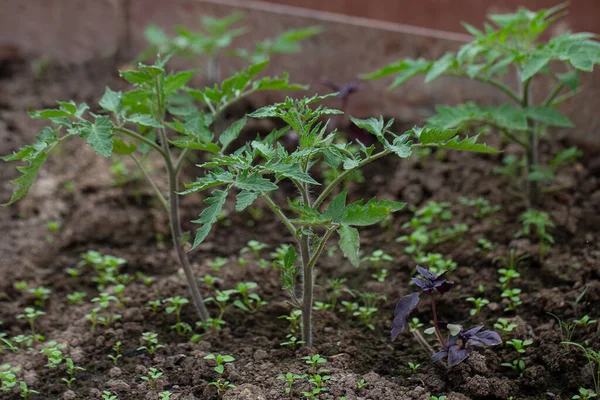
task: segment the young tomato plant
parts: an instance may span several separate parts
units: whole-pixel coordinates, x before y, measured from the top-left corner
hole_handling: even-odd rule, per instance
[[[201,224],[194,245],[201,243],[221,212],[229,193],[238,188],[236,210],[241,211],[250,206],[260,197],[283,224],[297,245],[289,246],[280,266],[283,284],[291,299],[291,303],[302,310],[303,330],[302,339],[307,346],[312,346],[312,323],[314,271],[327,242],[334,233],[339,234],[339,244],[344,254],[354,266],[360,265],[358,227],[371,225],[379,222],[390,214],[403,208],[405,204],[393,201],[371,199],[366,202],[361,200],[347,204],[347,190],[340,191],[336,197],[330,200],[330,194],[353,172],[378,159],[390,154],[405,158],[411,155],[413,146],[434,146],[491,153],[496,151],[483,144],[477,144],[473,138],[459,139],[456,130],[415,128],[399,136],[390,131],[393,121],[384,123],[383,118],[362,120],[353,119],[354,124],[371,133],[384,147],[377,152],[375,144],[368,147],[359,142],[356,151],[349,150],[349,144],[335,143],[336,131],[329,132],[326,124],[319,122],[320,118],[341,113],[322,106],[311,108],[314,103],[334,95],[295,99],[286,98],[285,102],[264,107],[251,114],[254,118],[279,118],[288,124],[298,137],[298,146],[290,154],[278,140],[284,131],[276,131],[264,138],[255,140],[231,155],[219,155],[201,166],[204,170],[213,169],[186,186],[189,193],[219,186],[205,202],[209,205],[195,222]],[[284,180],[290,180],[300,195],[287,199],[287,208],[277,205],[271,193],[281,187]],[[323,162],[334,167],[341,166],[345,170],[327,185],[321,185],[315,178],[317,169]],[[297,275],[302,275],[302,290],[296,290]],[[319,186],[324,187],[316,197],[312,196]],[[299,257],[300,268],[295,264]],[[296,293],[303,293],[299,299]]]
[[[48,119],[54,125],[45,127],[37,136],[37,143],[24,147],[14,154],[2,157],[3,161],[23,161],[29,165],[16,167],[23,175],[12,181],[17,187],[7,206],[26,196],[42,165],[52,151],[68,139],[78,137],[85,139],[98,154],[108,158],[116,154],[130,157],[143,173],[169,217],[171,235],[178,259],[185,273],[194,305],[201,320],[206,321],[209,317],[205,304],[193,274],[187,253],[188,243],[181,225],[179,206],[179,174],[188,159],[188,152],[198,151],[219,155],[226,154],[228,146],[237,138],[247,120],[243,118],[228,127],[217,138],[210,129],[213,122],[230,104],[254,92],[264,90],[297,90],[305,87],[289,84],[287,75],[282,78],[254,79],[267,66],[268,60],[255,64],[225,80],[220,84],[200,90],[185,87],[195,72],[189,71],[167,73],[165,65],[169,58],[159,59],[152,65],[139,65],[137,70],[121,71],[121,76],[135,87],[124,94],[107,88],[99,103],[100,114],[88,112],[89,107],[84,103],[78,105],[73,102],[58,102],[59,108],[36,111],[30,114],[33,118]],[[165,177],[168,188],[166,193],[158,187],[153,179],[140,162],[140,157],[150,152],[157,154],[163,162]],[[186,96],[189,100],[185,106],[176,106],[174,99]],[[172,147],[180,149],[179,154],[174,154]],[[204,238],[209,233],[206,229],[200,236]]]
[[[543,33],[563,15],[567,2],[555,7],[534,12],[523,8],[512,14],[490,15],[483,31],[464,23],[468,32],[474,36],[474,40],[463,46],[455,53],[447,53],[435,62],[423,59],[403,59],[363,77],[373,79],[394,75],[393,88],[420,74],[424,74],[426,84],[441,76],[460,77],[482,82],[504,94],[511,102],[497,107],[483,107],[472,102],[456,106],[439,106],[436,114],[428,120],[429,124],[443,128],[481,126],[494,129],[506,138],[522,147],[526,155],[525,174],[529,183],[528,197],[530,206],[539,204],[540,182],[548,179],[553,165],[547,166],[540,162],[538,154],[538,143],[549,127],[574,127],[570,120],[558,111],[558,106],[578,93],[580,72],[591,72],[596,64],[600,64],[600,44],[591,33],[564,33],[547,41],[541,40]],[[542,75],[551,82],[545,97],[534,96],[534,85],[544,86]],[[509,86],[504,78],[510,74],[515,74],[517,85]]]
[[[454,366],[465,360],[470,354],[471,347],[478,347],[493,346],[502,343],[500,336],[496,332],[488,330],[482,331],[483,326],[478,326],[465,331],[460,325],[445,324],[450,334],[448,341],[444,340],[441,330],[442,325],[437,316],[435,293],[443,294],[452,288],[454,283],[445,278],[446,271],[438,275],[431,272],[417,265],[416,269],[422,278],[412,278],[413,282],[422,290],[403,297],[398,301],[395,309],[391,332],[392,341],[409,326],[408,318],[413,311],[418,306],[421,292],[430,295],[433,318],[433,328],[442,350],[433,354],[431,359],[435,361],[447,357],[449,367]],[[424,347],[430,348],[427,343],[423,341]]]

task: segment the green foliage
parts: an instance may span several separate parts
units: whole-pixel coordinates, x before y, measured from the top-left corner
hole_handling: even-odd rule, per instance
[[[151,46],[140,55],[138,59],[143,60],[157,54],[174,53],[188,58],[206,55],[213,60],[219,55],[231,55],[243,58],[253,63],[261,62],[273,55],[280,54],[296,53],[302,51],[300,42],[320,33],[321,29],[317,27],[311,27],[292,30],[287,31],[274,38],[266,39],[256,42],[253,49],[232,48],[234,39],[245,34],[248,30],[243,27],[236,27],[243,18],[242,13],[236,12],[220,19],[209,16],[200,18],[201,31],[192,31],[180,26],[175,27],[176,36],[171,37],[156,25],[149,25],[145,31],[145,37]]]
[[[431,126],[447,129],[461,129],[484,126],[493,128],[510,140],[522,146],[527,152],[526,176],[532,181],[552,179],[552,175],[540,175],[538,171],[544,169],[537,160],[537,138],[549,127],[574,127],[570,120],[558,111],[557,106],[578,92],[580,72],[591,72],[596,64],[600,64],[600,45],[594,34],[565,32],[546,41],[541,40],[545,31],[564,14],[566,3],[555,7],[534,12],[521,7],[516,13],[489,16],[489,23],[485,23],[483,31],[464,23],[465,28],[475,39],[464,45],[455,53],[447,53],[437,60],[405,59],[388,65],[375,72],[363,75],[364,79],[377,79],[395,75],[391,88],[397,87],[417,75],[424,75],[426,83],[443,76],[460,77],[483,82],[505,94],[514,105],[508,104],[492,107],[484,107],[471,102],[455,106],[437,106],[437,114],[427,120]],[[532,85],[542,74],[550,78],[551,86],[545,100],[533,105],[530,94]],[[519,82],[517,88],[506,85],[504,76],[516,70]],[[529,199],[534,205],[537,201],[538,189],[535,182],[530,184]]]
[[[360,240],[357,228],[378,223],[394,212],[401,210],[406,204],[392,201],[372,199],[349,202],[347,190],[340,191],[337,196],[325,204],[330,194],[348,175],[375,160],[389,154],[395,154],[404,158],[410,156],[413,146],[437,146],[475,151],[494,152],[491,148],[475,142],[475,138],[459,139],[457,132],[426,128],[415,128],[401,135],[389,131],[393,121],[384,123],[383,119],[352,120],[356,125],[368,130],[382,143],[384,149],[377,153],[374,146],[367,147],[361,144],[352,147],[335,141],[337,131],[327,131],[327,125],[321,119],[342,112],[315,104],[332,96],[315,96],[298,99],[287,98],[284,102],[264,107],[249,115],[255,118],[280,118],[298,135],[298,147],[290,152],[278,142],[278,131],[257,139],[230,155],[220,155],[199,166],[207,170],[205,176],[188,185],[186,193],[221,186],[225,189],[214,189],[212,197],[208,199],[209,205],[195,222],[201,224],[194,246],[200,244],[220,214],[229,192],[235,189],[239,190],[236,201],[238,210],[247,207],[261,197],[287,228],[296,241],[298,251],[288,249],[277,264],[281,268],[283,286],[290,296],[292,303],[303,308],[304,325],[308,326],[313,304],[306,292],[302,306],[296,295],[296,277],[301,274],[312,283],[312,271],[330,236],[337,232],[342,252],[354,266],[360,263],[359,250]],[[284,180],[289,180],[298,190],[301,196],[287,199],[287,209],[280,208],[271,198],[271,193],[278,189]],[[315,180],[317,167],[324,164],[333,167],[341,167],[344,171],[326,186]],[[366,322],[374,311],[368,308],[356,310]],[[310,199],[312,189],[319,186],[323,188],[315,200]],[[300,254],[301,269],[295,266]],[[303,337],[304,341],[310,344],[309,338]],[[312,291],[312,286],[303,289]]]
[[[158,349],[166,347],[163,345],[159,344],[158,339],[158,334],[151,332],[143,332],[141,339],[142,341],[146,342],[146,345],[141,346],[137,348],[138,351],[142,350],[146,350],[149,355],[153,355]]]
[[[229,355],[213,354],[209,354],[204,357],[204,359],[209,360],[213,360],[216,364],[214,370],[218,375],[218,381],[209,382],[208,386],[216,386],[219,396],[227,389],[230,388],[235,388],[236,386],[230,382],[224,379],[225,365],[234,361],[235,361],[235,358]]]

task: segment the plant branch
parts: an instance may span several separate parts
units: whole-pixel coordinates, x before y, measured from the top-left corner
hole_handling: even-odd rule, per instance
[[[160,146],[153,141],[141,135],[136,132],[129,129],[123,127],[119,127],[115,126],[113,130],[124,134],[142,142],[153,148],[155,150],[160,153],[162,157],[166,159],[168,157],[161,146]]]
[[[279,206],[276,205],[266,192],[261,195],[261,196],[266,203],[269,207],[279,218],[282,222],[288,229],[292,235],[297,241],[297,233],[296,229],[289,219],[284,215]]]
[[[521,99],[519,97],[510,87],[499,81],[494,79],[486,79],[480,76],[471,77],[463,73],[458,72],[456,73],[447,73],[443,75],[464,78],[474,80],[486,83],[491,85],[497,88],[510,98],[517,103],[521,103]]]
[[[317,209],[322,202],[324,201],[334,188],[348,176],[358,169],[369,163],[387,155],[392,152],[389,150],[383,150],[364,159],[356,166],[343,172],[336,177],[322,192],[314,202],[312,206],[313,208]]]
[[[553,90],[544,102],[544,106],[550,106],[554,100],[565,86],[564,83],[559,83],[561,84],[556,85]]]
[[[190,149],[189,148],[185,148],[181,153],[179,156],[175,165],[175,173],[178,175],[188,153]]]
[[[162,193],[156,185],[145,169],[141,164],[137,158],[131,153],[130,156],[137,166],[141,171],[146,179],[150,184],[154,190],[157,197],[162,206],[169,212],[169,206],[165,198]]]

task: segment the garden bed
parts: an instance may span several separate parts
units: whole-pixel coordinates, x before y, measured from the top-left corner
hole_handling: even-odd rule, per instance
[[[410,231],[402,227],[413,215],[408,209],[396,214],[387,227],[363,229],[361,240],[365,256],[380,248],[394,259],[386,264],[389,274],[383,283],[373,279],[374,266],[366,261],[356,270],[338,251],[321,260],[316,279],[323,286],[327,279],[345,278],[345,288],[384,295],[369,329],[353,316],[331,311],[315,311],[315,339],[313,349],[283,347],[290,324],[279,317],[290,313],[276,268],[262,268],[252,253],[239,254],[249,240],[259,240],[270,246],[260,254],[267,260],[271,251],[291,238],[259,201],[251,212],[233,213],[233,203],[225,206],[231,213],[218,223],[208,240],[190,256],[196,276],[217,276],[216,289],[231,289],[244,280],[258,283],[257,293],[269,303],[253,315],[232,307],[225,315],[226,324],[221,332],[204,334],[197,343],[190,343],[191,335],[179,336],[171,328],[176,319],[160,306],[157,313],[150,312],[147,301],[189,295],[170,243],[167,217],[144,183],[105,172],[111,161],[98,156],[80,140],[63,146],[46,166],[28,199],[0,212],[1,236],[0,330],[10,337],[29,333],[29,323],[16,317],[36,299],[14,285],[25,280],[27,289],[43,286],[52,290],[36,328],[46,339],[68,344],[65,354],[83,369],[69,390],[61,380],[65,371],[46,369],[46,357],[36,351],[1,352],[2,362],[22,368],[18,375],[40,393],[32,399],[94,399],[109,390],[120,399],[157,399],[159,394],[139,378],[155,367],[165,374],[157,381],[158,390],[171,391],[174,399],[218,399],[216,388],[207,384],[216,379],[213,362],[203,358],[210,353],[232,355],[236,360],[225,368],[225,376],[233,385],[222,397],[228,399],[272,399],[301,398],[310,385],[300,379],[288,395],[279,374],[307,374],[309,367],[301,357],[320,353],[331,376],[324,399],[429,399],[431,394],[451,398],[514,399],[570,398],[582,386],[590,385],[590,372],[582,352],[561,344],[561,330],[549,311],[567,322],[585,315],[600,317],[600,245],[597,240],[600,206],[600,177],[592,149],[585,147],[583,160],[567,168],[557,176],[563,190],[544,196],[543,209],[548,210],[557,227],[552,232],[556,242],[542,260],[536,241],[513,237],[522,227],[518,219],[525,209],[523,200],[512,194],[506,179],[494,173],[502,156],[452,152],[436,153],[419,160],[379,160],[364,171],[365,183],[351,183],[354,200],[373,197],[402,201],[419,208],[431,202],[449,202],[453,218],[443,224],[467,224],[470,228],[461,240],[445,242],[430,249],[459,265],[450,276],[457,288],[439,299],[438,310],[448,321],[491,327],[502,317],[519,325],[502,337],[534,340],[523,356],[527,368],[521,374],[499,364],[514,361],[516,352],[505,345],[479,352],[449,371],[445,365],[432,362],[410,334],[404,334],[392,343],[389,332],[396,300],[411,291],[407,284],[415,268],[414,261],[394,239]],[[0,66],[0,154],[8,154],[30,141],[43,125],[26,117],[26,110],[54,107],[54,99],[73,99],[94,104],[107,86],[122,87],[111,61],[66,69],[51,68],[42,75],[33,75],[28,63],[11,61]],[[139,271],[154,281],[148,286],[140,278],[127,285],[121,319],[108,328],[98,327],[92,333],[86,316],[94,304],[67,305],[66,295],[75,291],[87,292],[87,300],[99,295],[90,270],[78,277],[69,277],[64,269],[76,265],[88,249],[127,259],[119,272],[134,275]],[[506,302],[497,286],[499,264],[492,259],[509,255],[510,249],[530,256],[517,266],[521,277],[512,284],[521,290],[522,303],[516,311],[504,312]],[[476,208],[460,203],[460,198],[484,197],[501,209],[482,218],[474,218]],[[163,347],[152,356],[138,349],[142,332],[156,332]],[[1,164],[0,199],[9,199],[12,188],[8,181],[17,175],[11,165]],[[201,196],[183,198],[183,221],[194,219],[202,208]],[[576,144],[566,137],[542,145],[542,158]],[[597,325],[577,330],[572,339],[599,345]],[[468,297],[484,297],[490,301],[477,315],[470,316]],[[193,325],[197,318],[190,303],[182,309],[182,320]],[[116,341],[121,341],[121,356],[116,365],[108,358]],[[249,127],[249,138],[258,130],[269,131],[270,121]],[[494,249],[476,253],[481,237],[490,241]],[[219,256],[228,260],[216,273],[209,264]],[[413,314],[425,322],[432,318],[425,306]],[[488,136],[487,143],[510,152],[515,150]],[[196,173],[193,168],[183,171],[191,181]],[[53,233],[47,222],[55,222],[61,227]],[[324,292],[317,290],[317,301],[325,302]],[[239,265],[239,256],[248,261],[244,268]],[[404,121],[407,128],[422,121]],[[340,300],[357,301],[342,293]],[[408,363],[421,364],[414,372]],[[183,229],[195,229],[188,222]]]

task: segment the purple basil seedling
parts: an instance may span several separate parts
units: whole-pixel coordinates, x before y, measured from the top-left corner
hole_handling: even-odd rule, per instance
[[[434,361],[447,357],[449,367],[456,365],[469,357],[471,347],[481,347],[498,345],[503,341],[496,332],[488,330],[480,331],[484,326],[478,326],[465,331],[460,325],[446,324],[446,327],[450,333],[449,339],[444,341],[440,328],[441,324],[438,319],[435,298],[436,292],[442,294],[451,289],[454,283],[445,278],[446,270],[438,275],[418,265],[416,268],[422,278],[412,278],[413,282],[420,288],[421,292],[415,292],[401,298],[398,302],[395,309],[391,332],[392,341],[408,327],[408,318],[420,302],[420,293],[425,293],[431,297],[431,304],[433,316],[433,327],[442,350],[434,353],[432,357]],[[421,344],[433,352],[431,348],[419,333],[414,334]]]

